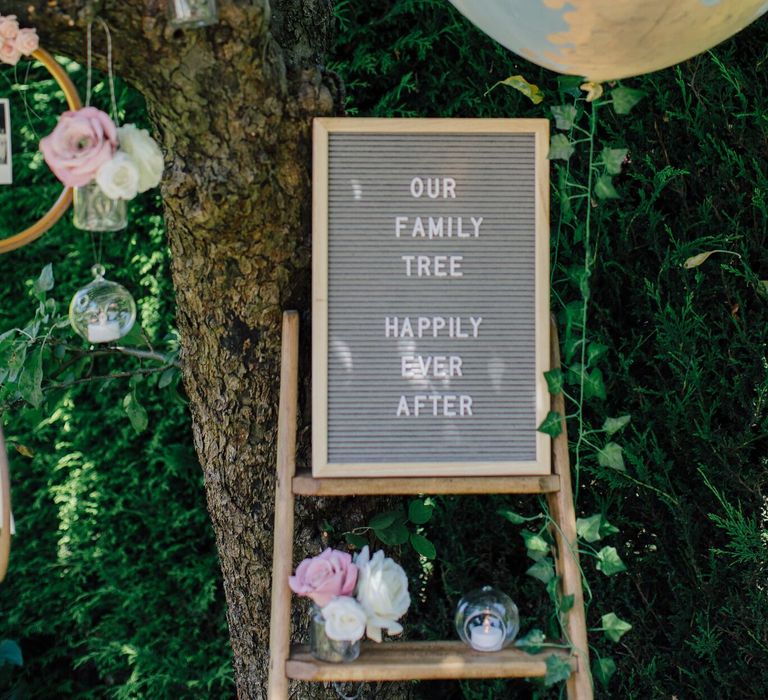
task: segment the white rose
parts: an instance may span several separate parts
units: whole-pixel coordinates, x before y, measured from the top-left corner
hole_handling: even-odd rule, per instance
[[[129,200],[134,198],[138,193],[139,171],[133,159],[127,154],[118,151],[112,158],[101,166],[97,172],[95,180],[102,191],[109,199],[122,199]]]
[[[332,599],[322,610],[322,614],[325,620],[325,632],[330,639],[338,641],[356,641],[362,638],[366,629],[367,616],[365,610],[354,598],[347,596],[342,596]]]
[[[139,171],[139,177],[138,192],[143,192],[157,186],[161,179],[164,167],[163,156],[159,146],[146,130],[137,128],[134,124],[127,124],[117,129],[119,149],[132,157]]]
[[[403,569],[390,558],[386,558],[381,550],[377,551],[371,559],[367,545],[355,558],[355,563],[358,568],[357,598],[368,616],[366,631],[368,638],[381,643],[383,628],[391,635],[401,634],[403,627],[395,621],[407,612],[410,603],[410,597],[408,591],[408,579]]]

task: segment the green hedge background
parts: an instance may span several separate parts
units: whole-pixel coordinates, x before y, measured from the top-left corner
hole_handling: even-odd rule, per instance
[[[626,475],[585,458],[580,474],[579,515],[601,512],[620,530],[607,541],[618,549],[629,570],[609,578],[584,564],[593,595],[588,623],[598,629],[601,615],[611,610],[634,626],[617,644],[591,632],[596,654],[613,657],[619,669],[607,689],[598,684],[598,698],[762,699],[768,695],[768,603],[766,596],[765,492],[768,487],[768,294],[759,281],[768,279],[766,162],[768,158],[768,21],[764,18],[731,40],[677,67],[624,82],[648,95],[628,116],[602,115],[598,136],[602,144],[629,149],[628,161],[615,183],[623,198],[594,205],[591,220],[599,251],[591,277],[588,337],[608,348],[599,362],[607,395],[584,406],[588,425],[598,428],[607,416],[632,415],[622,435]],[[184,400],[175,382],[161,389],[152,374],[131,388],[126,380],[78,385],[53,397],[39,410],[20,410],[4,417],[11,455],[17,528],[8,580],[0,586],[0,638],[15,639],[23,650],[24,666],[0,666],[0,693],[15,698],[234,698],[220,577]],[[329,64],[346,82],[348,114],[365,116],[548,117],[552,106],[563,103],[555,77],[496,46],[441,0],[392,0],[376,3],[337,1],[338,36]],[[539,511],[530,498],[439,498],[426,533],[438,548],[435,563],[421,568],[412,551],[393,551],[411,570],[415,602],[406,624],[412,638],[452,636],[452,608],[461,592],[489,580],[507,590],[520,605],[523,630],[552,627],[553,609],[540,583],[523,574],[529,565],[518,528],[496,514],[500,507],[531,515]],[[129,230],[102,239],[108,274],[134,291],[142,325],[153,344],[174,348],[174,302],[158,197],[145,195],[132,204]],[[63,107],[43,75],[21,68],[0,71],[1,92],[13,99],[17,185],[0,188],[0,230],[5,236],[39,213],[57,189],[35,149]],[[0,258],[0,332],[25,325],[35,312],[29,287],[45,264],[52,262],[56,285],[51,293],[63,310],[76,289],[90,280],[92,238],[63,222],[39,242]],[[565,325],[564,305],[578,301],[583,244],[559,227],[559,198],[553,198],[553,246],[559,251],[552,284],[561,330]],[[422,683],[414,690],[418,697],[468,698],[557,697],[560,691],[520,680],[462,684]],[[507,87],[486,92],[496,81],[520,73],[546,93],[540,106]],[[149,428],[137,436],[123,409],[123,397],[134,389],[148,413]],[[141,126],[147,119],[139,95],[119,85],[120,108]],[[681,267],[686,258],[716,248],[740,255],[717,254],[693,270]],[[98,357],[95,372],[120,371],[121,361]],[[577,153],[571,160],[571,171],[584,177],[585,159]],[[85,71],[71,63],[68,67],[82,92]],[[354,526],[340,515],[330,524],[337,533]],[[103,84],[95,104],[107,105]]]

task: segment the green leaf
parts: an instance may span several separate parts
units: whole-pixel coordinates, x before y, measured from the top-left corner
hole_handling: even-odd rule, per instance
[[[15,640],[5,639],[0,642],[0,666],[7,664],[19,666],[19,667],[23,666],[23,658],[21,648]]]
[[[587,353],[587,364],[591,366],[610,349],[605,345],[594,342],[588,344]]]
[[[611,175],[603,174],[598,177],[594,187],[594,192],[598,199],[602,200],[609,199],[616,199],[620,198],[620,195],[613,184]]]
[[[545,635],[540,629],[534,628],[525,635],[517,639],[514,644],[517,647],[531,654],[535,654],[542,650],[545,640]]]
[[[25,364],[27,353],[27,343],[22,340],[13,343],[11,349],[5,360],[8,371],[8,381],[16,382]]]
[[[597,452],[598,463],[602,466],[622,471],[626,471],[621,446],[614,442],[610,442]]]
[[[574,594],[570,594],[562,597],[560,604],[560,612],[564,614],[568,612],[572,609],[574,604],[575,598]]]
[[[598,570],[603,572],[606,576],[610,576],[626,570],[626,566],[621,559],[616,549],[610,546],[605,546],[597,554],[598,561],[596,567]]]
[[[598,368],[594,368],[589,373],[584,375],[584,397],[587,399],[595,397],[604,400],[606,397],[606,391],[601,370]]]
[[[544,420],[537,429],[538,431],[549,435],[553,438],[557,437],[562,431],[562,424],[561,415],[555,411],[550,411]]]
[[[423,536],[415,533],[411,533],[410,538],[411,544],[416,552],[427,559],[432,560],[436,558],[436,549],[432,542]]]
[[[631,415],[624,415],[617,418],[608,417],[604,422],[602,428],[609,436],[621,430],[631,421]]]
[[[600,527],[600,533],[602,537],[606,537],[619,532],[619,529],[613,525],[603,518]]]
[[[609,639],[614,642],[618,642],[625,633],[632,629],[632,625],[621,619],[612,612],[611,612],[601,617],[602,628],[606,636]]]
[[[570,130],[573,126],[577,117],[577,108],[573,105],[561,105],[551,107],[551,111],[554,118],[556,128],[562,130]]]
[[[628,153],[628,149],[616,149],[605,147],[602,152],[601,157],[607,174],[612,175],[616,175],[620,174],[624,162]]]
[[[549,394],[556,395],[562,392],[564,381],[563,373],[561,368],[555,368],[544,373],[544,376],[547,383]]]
[[[413,523],[419,525],[427,523],[431,518],[434,510],[433,506],[427,505],[423,500],[415,499],[409,503],[408,514],[408,519]]]
[[[134,393],[132,391],[124,397],[123,406],[134,429],[137,433],[141,433],[147,428],[148,422],[148,416],[146,411],[143,406],[139,403]]]
[[[637,104],[646,96],[645,92],[640,90],[622,87],[612,90],[611,95],[613,103],[613,107],[616,114],[623,115],[628,114],[633,108]]]
[[[560,592],[560,582],[561,580],[559,576],[554,576],[546,583],[546,589],[549,597],[552,602],[556,604],[558,600]]]
[[[546,557],[537,561],[530,567],[526,570],[526,574],[540,581],[545,584],[548,584],[555,576],[554,566],[551,558]]]
[[[37,348],[29,357],[25,363],[23,371],[19,378],[18,385],[18,389],[23,399],[33,407],[38,408],[41,404],[44,398],[42,390],[43,371],[42,368],[42,348]]]
[[[158,388],[162,389],[170,385],[176,375],[177,371],[175,368],[170,368],[163,371],[158,382]]]
[[[349,532],[345,534],[345,539],[349,544],[358,549],[361,549],[369,543],[366,538],[357,534]]]
[[[37,298],[42,300],[45,297],[45,293],[54,288],[54,277],[52,269],[52,264],[48,263],[42,270],[39,277],[35,282],[33,288],[34,293]]]
[[[546,556],[550,551],[550,547],[546,540],[540,535],[528,530],[522,530],[521,535],[525,543],[528,556],[534,560],[539,560]]]
[[[129,332],[118,341],[121,346],[136,346],[145,345],[146,341],[143,330],[139,323],[134,323]]]
[[[385,529],[391,526],[395,521],[397,517],[397,513],[393,511],[381,513],[371,518],[368,524],[369,527],[376,531],[377,530]]]
[[[379,530],[375,530],[376,535],[384,544],[392,546],[401,545],[408,541],[410,534],[406,526],[401,523],[396,522],[387,528]]]
[[[499,85],[505,85],[511,87],[529,98],[533,104],[538,104],[542,102],[544,98],[544,94],[539,87],[534,84],[530,83],[520,75],[513,75],[502,81],[497,82],[491,89]]]
[[[600,526],[602,521],[602,514],[599,513],[587,518],[577,518],[576,525],[577,535],[587,542],[592,543],[598,541],[602,538],[602,534],[600,530]]]
[[[616,672],[617,669],[615,661],[611,657],[599,658],[593,666],[593,672],[595,676],[606,690],[611,678]]]
[[[575,151],[575,148],[564,134],[555,134],[550,141],[550,149],[548,155],[548,159],[553,160],[557,159],[568,160]]]
[[[564,94],[568,94],[574,97],[580,97],[581,93],[580,86],[583,82],[583,78],[579,76],[563,75],[557,75],[558,90]]]
[[[531,520],[537,519],[538,515],[532,518],[528,518],[520,515],[515,512],[508,509],[498,509],[497,513],[516,525],[519,525]]]
[[[544,684],[548,687],[553,685],[558,682],[566,680],[570,677],[572,671],[569,661],[557,655],[553,654],[546,658],[546,671],[544,679]]]

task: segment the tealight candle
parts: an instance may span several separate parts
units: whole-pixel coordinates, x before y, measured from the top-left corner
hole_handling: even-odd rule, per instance
[[[109,321],[101,320],[97,323],[89,323],[87,327],[87,333],[88,341],[92,343],[104,343],[114,341],[121,337],[120,321]]]
[[[471,628],[470,644],[474,650],[481,651],[496,651],[501,650],[504,637],[504,631],[500,628],[500,623],[489,616],[485,616],[482,625],[477,625]]]

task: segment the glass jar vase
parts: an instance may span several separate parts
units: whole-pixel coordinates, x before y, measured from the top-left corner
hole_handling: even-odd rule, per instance
[[[330,639],[327,635],[325,629],[325,620],[319,607],[313,604],[310,613],[310,652],[313,657],[319,660],[332,663],[342,663],[354,661],[360,655],[360,640],[354,641],[345,640],[341,641]]]
[[[218,16],[216,0],[168,0],[169,4],[169,22],[171,26],[178,28],[197,28],[215,24],[218,20]]]
[[[76,228],[88,231],[118,231],[127,227],[127,201],[120,199],[111,199],[105,195],[96,183],[93,182],[84,186],[74,188],[73,201],[73,223]]]

